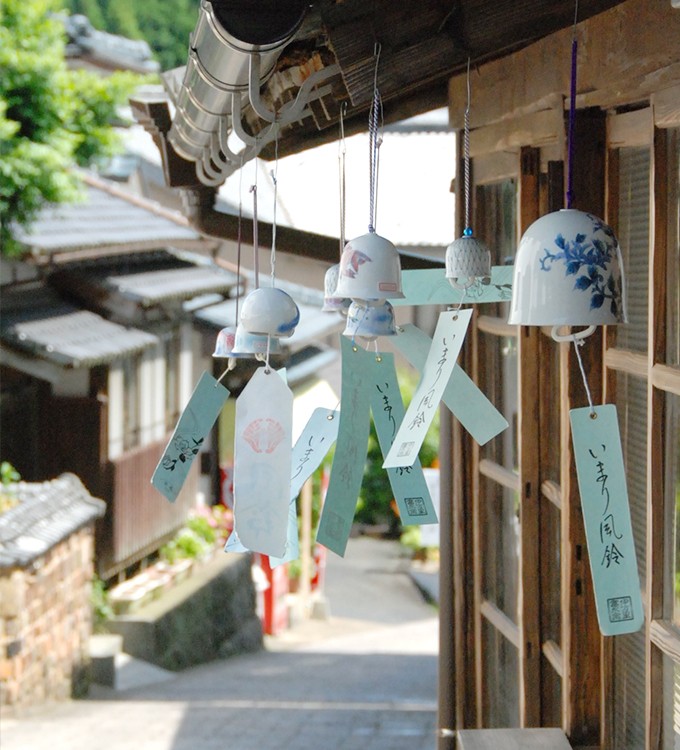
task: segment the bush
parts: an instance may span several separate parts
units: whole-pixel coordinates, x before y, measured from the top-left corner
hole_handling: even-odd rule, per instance
[[[355,521],[371,525],[388,524],[389,534],[393,536],[399,535],[400,520],[393,506],[393,495],[387,473],[382,467],[383,458],[375,428],[372,421],[368,445],[368,451],[364,475],[355,517]],[[425,468],[434,464],[438,457],[439,443],[439,411],[437,414],[427,434],[419,455],[422,464]],[[418,374],[400,369],[397,374],[406,409],[418,384]]]

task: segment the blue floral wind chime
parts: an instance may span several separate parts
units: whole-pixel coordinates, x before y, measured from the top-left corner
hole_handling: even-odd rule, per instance
[[[625,288],[620,247],[613,231],[603,220],[590,213],[572,208],[575,144],[575,112],[577,89],[577,2],[572,40],[566,208],[541,217],[528,228],[520,241],[515,262],[509,323],[532,326],[551,326],[554,341],[573,343],[589,406],[570,410],[572,438],[599,624],[602,634],[613,635],[638,631],[644,619],[616,407],[612,404],[594,405],[580,351],[587,338],[601,325],[614,325],[626,322]],[[584,326],[583,330],[562,332],[566,328]]]

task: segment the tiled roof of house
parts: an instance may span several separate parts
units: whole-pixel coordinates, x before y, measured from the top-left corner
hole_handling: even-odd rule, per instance
[[[55,292],[38,282],[3,291],[0,307],[0,341],[12,347],[64,366],[83,367],[106,363],[128,354],[145,349],[158,343],[158,338],[150,333],[111,322],[92,312],[80,309],[66,302]]]
[[[124,194],[120,189],[84,172],[83,201],[75,203],[52,204],[44,208],[28,230],[17,227],[15,235],[37,259],[81,250],[125,248],[132,251],[173,246],[189,248],[197,248],[208,244],[196,231],[190,228],[182,217],[147,200]]]
[[[0,568],[23,567],[48,551],[71,534],[104,514],[106,507],[104,501],[92,497],[79,479],[73,474],[66,473],[53,480],[40,483],[19,482],[4,490],[14,494],[19,503],[0,515]]]

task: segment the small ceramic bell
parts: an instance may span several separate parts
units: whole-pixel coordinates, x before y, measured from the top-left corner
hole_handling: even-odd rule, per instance
[[[363,300],[377,300],[403,298],[399,255],[394,244],[372,231],[348,242],[343,250],[340,265],[339,278],[335,296]]]
[[[463,289],[470,287],[480,279],[490,277],[491,271],[490,252],[485,244],[472,235],[472,230],[468,228],[462,237],[458,238],[448,246],[446,253],[446,277],[454,288]]]
[[[353,301],[348,310],[346,326],[343,335],[353,338],[357,336],[370,342],[381,336],[389,336],[396,335],[396,329],[394,317],[394,307],[386,300],[377,304],[364,303],[359,301]]]
[[[269,354],[275,354],[281,351],[281,347],[278,338],[264,334],[253,334],[245,330],[241,323],[236,328],[235,338],[233,347],[231,357],[252,358],[265,357],[269,346]]]
[[[228,358],[232,357],[232,351],[234,347],[235,341],[236,328],[231,325],[220,330],[217,337],[215,349],[213,353],[213,358]]]
[[[240,322],[246,331],[253,334],[263,334],[275,337],[288,337],[293,333],[299,321],[300,315],[298,307],[292,298],[284,291],[275,287],[264,287],[253,290],[244,300],[240,316]]]
[[[515,261],[509,323],[519,325],[548,326],[584,326],[611,325],[626,322],[625,289],[620,247],[612,229],[600,219],[588,213],[573,209],[562,209],[539,218],[525,232],[520,242]]]
[[[335,264],[327,270],[324,279],[324,303],[321,310],[327,312],[336,311],[341,312],[349,307],[349,302],[344,298],[336,296],[336,291],[339,278],[340,264]]]

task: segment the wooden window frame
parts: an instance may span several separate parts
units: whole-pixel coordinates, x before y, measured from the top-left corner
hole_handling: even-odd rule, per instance
[[[648,146],[650,150],[650,213],[648,339],[646,354],[616,348],[614,330],[607,331],[604,358],[606,390],[609,400],[615,395],[614,383],[617,373],[624,373],[646,381],[647,388],[647,512],[645,630],[645,747],[651,750],[660,747],[663,722],[663,656],[680,665],[680,630],[664,616],[664,588],[668,562],[667,554],[665,482],[665,437],[666,393],[680,394],[680,367],[666,364],[666,283],[669,258],[669,227],[672,191],[669,187],[678,176],[669,173],[672,137],[665,128],[680,126],[679,108],[675,106],[672,118],[668,97],[664,96],[663,119],[659,120],[653,107],[610,117],[608,182],[615,184],[618,176],[616,149],[629,146]],[[603,700],[603,747],[613,747],[612,712]],[[611,643],[607,643],[604,655],[603,694],[607,691],[613,679]],[[615,224],[618,197],[612,189],[608,196],[607,220]]]

